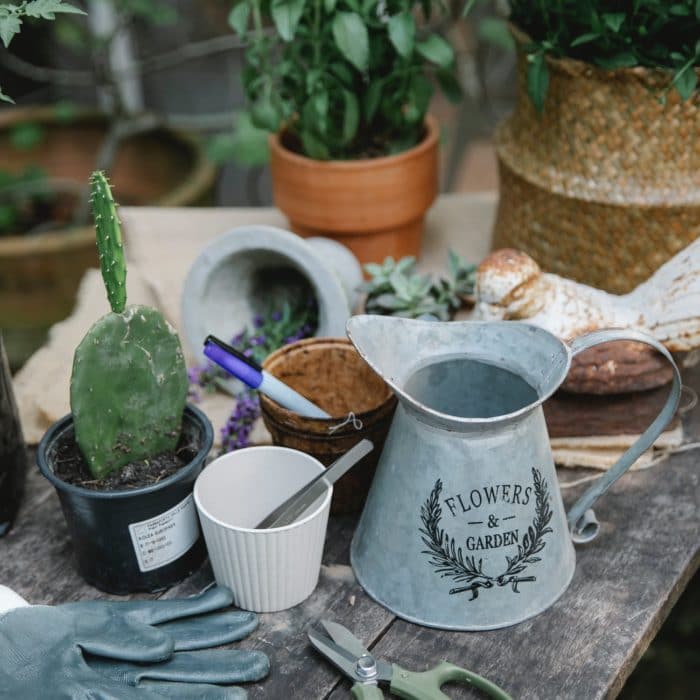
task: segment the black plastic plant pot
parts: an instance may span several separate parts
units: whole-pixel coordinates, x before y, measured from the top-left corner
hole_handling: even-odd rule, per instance
[[[116,491],[92,490],[67,483],[55,475],[53,468],[61,441],[73,430],[73,420],[69,414],[52,425],[42,439],[37,452],[37,460],[40,471],[56,488],[75,551],[77,568],[81,576],[90,584],[105,592],[121,595],[136,592],[153,592],[162,590],[184,579],[200,566],[206,554],[206,549],[199,525],[192,493],[195,480],[201,471],[213,442],[213,431],[209,419],[196,407],[187,405],[183,418],[183,433],[197,449],[194,459],[176,473],[156,484],[141,488]]]

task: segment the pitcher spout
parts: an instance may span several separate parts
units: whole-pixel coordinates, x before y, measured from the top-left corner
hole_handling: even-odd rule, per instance
[[[569,349],[564,343],[543,329],[521,323],[468,321],[444,323],[374,315],[360,315],[350,318],[347,324],[348,337],[363,358],[393,389],[405,408],[433,423],[452,429],[466,429],[474,425],[496,424],[515,419],[529,412],[554,393],[567,375],[571,359]]]

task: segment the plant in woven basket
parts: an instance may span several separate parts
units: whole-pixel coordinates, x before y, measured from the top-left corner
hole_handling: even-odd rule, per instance
[[[416,262],[414,257],[406,257],[396,262],[390,256],[381,264],[368,263],[364,269],[371,277],[359,289],[367,294],[365,305],[366,313],[398,316],[410,318],[434,318],[440,320],[448,320],[472,294],[475,280],[475,266],[467,263],[451,249],[448,253],[448,276],[435,281],[430,275],[421,275],[416,272]]]
[[[99,479],[135,460],[146,459],[175,448],[179,438],[187,394],[187,373],[180,341],[175,331],[156,309],[139,305],[126,306],[126,268],[120,225],[110,187],[103,172],[97,171],[91,177],[92,205],[101,270],[112,312],[99,319],[90,329],[75,351],[70,387],[70,401],[76,441],[92,474]]]
[[[680,0],[674,3],[663,0],[627,0],[619,3],[606,0],[510,0],[510,21],[528,35],[529,39],[523,47],[528,59],[528,93],[538,110],[542,109],[549,82],[549,74],[545,56],[574,58],[606,69],[638,66],[665,69],[668,73],[668,89],[675,88],[683,99],[688,99],[697,87],[700,62],[700,4],[695,0]],[[469,12],[477,0],[468,0],[464,11]]]
[[[261,0],[238,0],[231,13],[230,24],[247,43],[243,84],[250,108],[246,116],[238,122],[239,133],[245,130],[245,138],[236,139],[240,143],[257,141],[261,145],[259,156],[264,161],[266,141],[260,136],[284,127],[296,150],[313,159],[347,159],[391,154],[413,147],[423,136],[424,120],[433,91],[433,77],[446,96],[454,101],[462,95],[455,74],[455,59],[452,47],[436,30],[435,22],[447,15],[446,3],[432,0]],[[249,147],[245,155],[250,161]]]

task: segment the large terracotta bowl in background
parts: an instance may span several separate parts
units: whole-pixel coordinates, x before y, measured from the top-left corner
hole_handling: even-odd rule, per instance
[[[93,226],[67,225],[63,228],[30,235],[0,236],[0,320],[11,365],[16,366],[43,342],[47,328],[71,312],[79,282],[85,270],[98,265]],[[216,170],[206,159],[202,147],[189,135],[167,129],[155,129],[128,138],[123,142],[109,171],[116,198],[119,204],[177,206],[206,203],[213,190]],[[71,183],[74,193],[87,184],[90,173],[95,169],[97,154],[107,132],[107,118],[91,112],[80,112],[67,121],[61,120],[52,107],[31,107],[3,110],[0,114],[0,161],[2,169],[14,173],[22,172],[28,165],[38,165],[49,178]],[[38,124],[45,134],[36,147],[20,150],[10,144],[11,128],[24,123]]]
[[[332,238],[346,245],[362,263],[382,261],[389,255],[397,259],[407,255],[419,255],[424,225],[424,216],[438,194],[438,145],[439,129],[435,118],[427,117],[424,139],[411,149],[396,155],[376,158],[342,161],[319,161],[297,154],[286,147],[284,132],[270,138],[273,194],[275,203],[287,216],[293,231],[303,236],[324,236]]]
[[[307,418],[284,408],[264,395],[260,396],[263,420],[275,444],[303,451],[311,455],[327,466],[365,437],[374,443],[374,450],[356,465],[335,484],[331,512],[335,514],[357,512],[362,508],[396,408],[396,398],[388,386],[365,362],[346,338],[311,338],[283,347],[268,357],[263,365],[266,370],[318,405],[334,418],[330,419]],[[355,420],[347,420],[351,411]]]

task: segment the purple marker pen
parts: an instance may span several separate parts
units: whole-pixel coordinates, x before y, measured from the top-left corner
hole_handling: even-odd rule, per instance
[[[206,338],[204,345],[204,355],[250,387],[258,390],[286,408],[307,417],[327,419],[331,416],[287,385],[267,372],[256,362],[214,336],[210,335]]]

